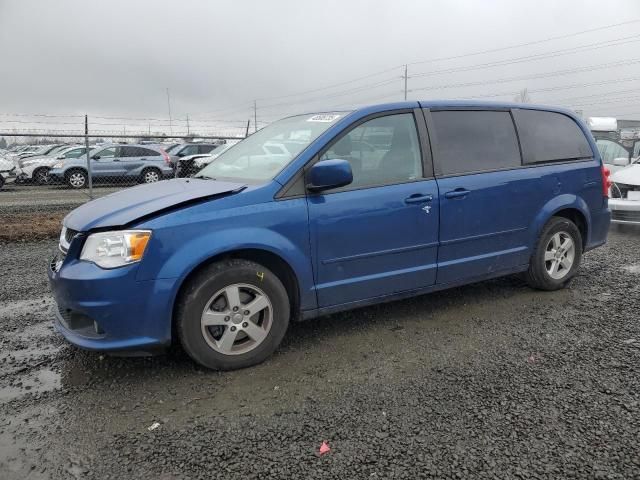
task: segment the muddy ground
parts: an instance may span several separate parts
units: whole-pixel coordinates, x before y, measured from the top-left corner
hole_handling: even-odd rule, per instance
[[[51,330],[52,305],[44,272],[56,240],[1,244],[0,325],[0,479],[37,479],[330,478],[640,478],[640,230],[615,230],[611,234],[609,244],[586,255],[580,274],[566,290],[550,293],[532,291],[516,278],[506,278],[293,325],[277,355],[260,366],[236,372],[212,373],[197,367],[179,350],[155,358],[118,358],[80,351],[66,344]],[[318,448],[326,440],[331,452],[319,457]]]

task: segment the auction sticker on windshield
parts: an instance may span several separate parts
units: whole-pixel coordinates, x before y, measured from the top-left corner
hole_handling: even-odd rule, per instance
[[[340,115],[336,114],[319,114],[313,116],[306,121],[313,122],[324,122],[328,123],[333,121],[340,117]]]

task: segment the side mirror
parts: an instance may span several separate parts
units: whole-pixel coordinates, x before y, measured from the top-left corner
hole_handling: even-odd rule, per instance
[[[351,166],[348,161],[340,159],[322,160],[312,166],[307,175],[307,183],[306,187],[309,191],[316,192],[342,187],[350,184],[353,180],[353,176]]]
[[[624,157],[618,157],[613,160],[613,165],[616,166],[627,166],[629,163],[629,159]]]
[[[94,160],[99,160],[101,158],[100,155],[95,155],[92,157],[90,157]]]
[[[181,152],[176,155],[179,157],[184,157],[186,154],[182,152]]]

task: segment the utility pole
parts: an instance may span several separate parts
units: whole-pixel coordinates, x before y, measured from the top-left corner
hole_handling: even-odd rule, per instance
[[[408,73],[407,75],[408,67],[406,63],[404,66],[404,99],[406,102],[407,98],[407,89],[408,77]]]
[[[250,119],[248,119],[245,133],[245,138],[248,137],[249,133],[250,123]]]
[[[89,140],[88,133],[89,135],[88,126],[88,115],[85,114],[85,144],[86,152],[87,168],[88,176],[89,198],[93,200],[92,181],[92,174],[90,154],[89,145]]]
[[[190,133],[189,116],[187,113],[186,118],[187,134],[188,136]]]
[[[173,134],[172,129],[172,121],[171,112],[170,97],[169,88],[166,88],[167,100],[168,104],[169,122],[170,133],[171,135]]]
[[[254,132],[257,132],[257,103],[255,99],[254,102]]]

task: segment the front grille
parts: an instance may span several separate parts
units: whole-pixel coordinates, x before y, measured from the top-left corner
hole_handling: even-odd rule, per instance
[[[78,232],[79,231],[77,231],[67,228],[65,234],[65,240],[67,244],[70,244],[72,239],[73,239]]]
[[[59,243],[59,247],[62,252],[66,254],[70,246],[70,244],[73,239],[79,232],[74,230],[63,227],[60,237]]]
[[[613,182],[611,189],[611,198],[618,199],[626,199],[629,191],[640,190],[640,187],[634,185],[630,185],[619,183]]]
[[[617,221],[636,222],[640,222],[640,211],[626,210],[612,210],[612,220]]]

